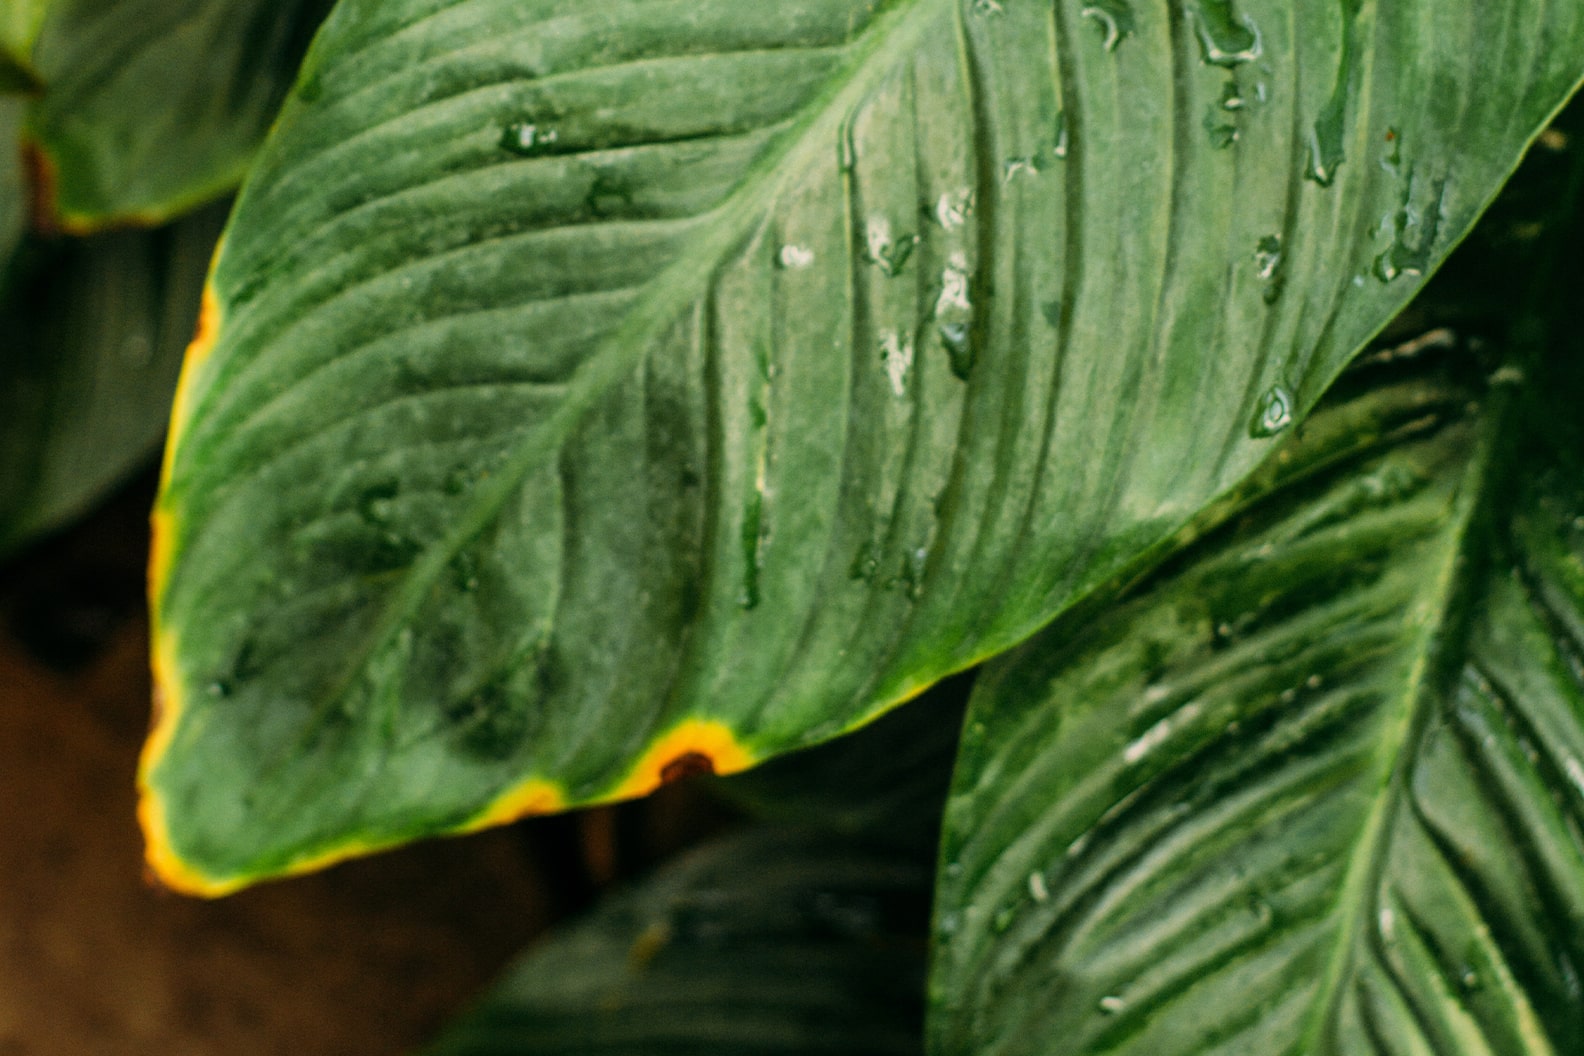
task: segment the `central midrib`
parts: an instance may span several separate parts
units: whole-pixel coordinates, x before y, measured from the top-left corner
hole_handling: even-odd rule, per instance
[[[749,235],[767,205],[774,201],[794,157],[829,147],[833,152],[846,117],[890,70],[884,53],[907,57],[935,19],[957,8],[954,0],[894,0],[851,45],[852,57],[808,108],[806,116],[789,128],[746,174],[740,186],[715,211],[715,217],[665,270],[655,276],[623,321],[573,374],[556,409],[512,446],[510,456],[463,511],[456,527],[438,544],[431,546],[410,568],[378,624],[348,664],[342,679],[304,726],[303,737],[310,737],[353,690],[367,664],[410,620],[454,556],[489,527],[529,474],[563,443],[600,399],[639,366],[653,339],[705,291],[722,259]]]

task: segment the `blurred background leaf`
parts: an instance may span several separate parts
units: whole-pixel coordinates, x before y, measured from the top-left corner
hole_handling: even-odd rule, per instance
[[[922,992],[930,869],[925,860],[796,829],[763,828],[730,835],[679,859],[636,888],[604,902],[591,917],[564,930],[523,958],[481,1004],[438,1039],[429,1056],[504,1056],[523,1053],[564,1056],[628,1053],[650,1056],[743,1056],[758,1053],[912,1056],[921,1050]]]

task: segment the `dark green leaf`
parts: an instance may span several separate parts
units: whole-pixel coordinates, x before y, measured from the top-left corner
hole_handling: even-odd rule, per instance
[[[16,99],[0,98],[0,148],[4,153],[0,155],[0,296],[3,292],[13,253],[21,239],[27,223],[28,190],[19,141],[20,130],[24,112],[24,103]]]
[[[60,222],[71,231],[125,223],[152,224],[168,219],[236,187],[290,85],[307,42],[331,0],[53,0],[32,53],[32,66],[46,88],[30,114],[29,132],[49,164]]]
[[[795,831],[759,830],[723,840],[668,867],[640,888],[601,907],[591,919],[568,930],[527,955],[477,1009],[454,1026],[429,1051],[430,1056],[616,1056],[747,1056],[751,1054],[907,1056],[920,1052],[925,917],[927,913],[928,869],[922,863]]]
[[[726,770],[834,735],[1020,639],[1169,536],[1253,466],[1461,235],[1584,70],[1584,7],[1549,2],[1037,3],[1018,0],[653,1],[345,0],[327,24],[242,200],[213,275],[214,353],[192,363],[161,507],[155,583],[164,710],[143,770],[152,861],[177,886],[211,892],[395,842],[553,807],[635,794],[688,769]]]
[[[966,674],[941,682],[906,707],[892,711],[859,730],[823,744],[779,757],[750,771],[717,781],[716,791],[758,816],[818,827],[881,844],[932,854],[939,837],[941,815],[949,784],[962,721],[973,676]]]
[[[0,304],[0,554],[76,515],[138,467],[153,461],[167,422],[179,366],[197,315],[204,273],[225,215],[225,207],[213,207],[157,230],[107,233],[80,239],[25,243],[15,262],[8,293]]]
[[[1465,359],[1427,351],[1421,364],[1384,356],[1366,364],[1254,484],[1230,523],[1181,556],[1122,605],[1082,624],[1066,620],[984,670],[972,702],[943,841],[930,1051],[978,1056],[1289,1054],[1572,1054],[1584,1033],[1584,645],[1584,444],[1574,409],[1584,392],[1576,341],[1523,387],[1525,356],[1495,372],[1485,414]]]

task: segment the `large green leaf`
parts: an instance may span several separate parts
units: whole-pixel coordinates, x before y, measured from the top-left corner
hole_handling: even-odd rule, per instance
[[[214,341],[190,364],[160,508],[154,584],[163,711],[142,770],[152,862],[176,886],[209,892],[432,832],[645,791],[670,773],[736,767],[853,727],[945,675],[1011,645],[1167,537],[1250,468],[1471,223],[1533,133],[1584,73],[1584,8],[1532,0],[1497,5],[1443,0],[1051,4],[1020,0],[595,0],[343,0],[306,59],[306,77],[250,178],[212,276]]]
[[[45,87],[30,115],[29,133],[44,160],[61,225],[81,232],[113,224],[162,222],[236,187],[291,84],[307,42],[331,0],[52,0],[41,30],[35,21],[32,67]]]
[[[154,461],[167,421],[183,353],[197,318],[204,274],[226,213],[218,205],[156,230],[111,232],[82,239],[25,242],[10,266],[10,283],[0,299],[0,554],[76,515],[133,471]]]
[[[908,1056],[919,1052],[929,871],[921,862],[794,830],[761,829],[728,838],[692,854],[527,955],[486,999],[427,1051],[433,1056],[569,1056],[630,1053],[636,1056],[744,1056],[750,1054]]]
[[[1258,481],[1229,524],[1180,556],[1127,602],[1082,624],[1066,619],[983,671],[971,708],[943,837],[930,1051],[978,1056],[1124,1054],[1533,1054],[1577,1053],[1584,1025],[1584,636],[1584,441],[1574,409],[1584,390],[1576,340],[1545,368],[1522,354],[1495,372],[1488,396],[1465,357],[1424,352],[1419,363],[1388,355],[1367,363]]]

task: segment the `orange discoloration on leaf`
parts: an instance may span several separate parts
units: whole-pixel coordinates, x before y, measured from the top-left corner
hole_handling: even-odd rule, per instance
[[[539,779],[530,779],[504,793],[461,831],[468,832],[506,824],[526,817],[554,813],[565,808],[565,797],[561,790],[552,783]]]
[[[29,203],[29,223],[34,232],[45,236],[57,233],[61,227],[57,213],[57,165],[41,145],[30,139],[25,139],[21,145],[22,159],[27,182]]]
[[[723,775],[746,769],[755,761],[751,753],[738,742],[732,730],[717,720],[687,720],[662,736],[652,745],[608,799],[624,799],[645,795],[664,784],[693,774],[708,773]]]
[[[143,748],[138,771],[139,804],[137,813],[144,834],[148,867],[158,881],[170,889],[185,894],[214,898],[235,889],[242,884],[213,881],[190,868],[175,851],[170,840],[166,807],[152,786],[151,775],[171,743],[183,709],[180,683],[175,672],[174,643],[169,635],[155,633],[151,657],[154,685],[151,731]]]

